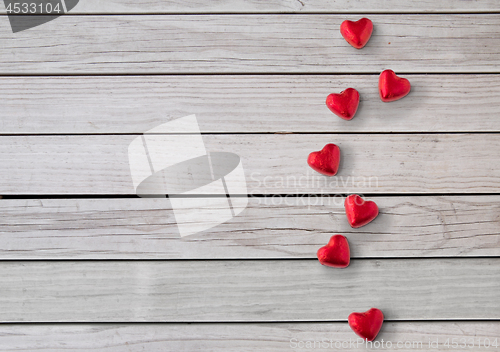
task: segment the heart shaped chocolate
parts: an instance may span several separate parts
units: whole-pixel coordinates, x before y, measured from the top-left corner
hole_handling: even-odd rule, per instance
[[[360,97],[359,92],[355,89],[349,88],[338,94],[333,93],[327,96],[326,103],[327,107],[335,114],[341,118],[347,120],[351,120],[354,116],[358,108]]]
[[[348,221],[351,227],[356,228],[362,227],[367,224],[373,220],[378,216],[379,212],[378,207],[375,202],[371,201],[366,201],[362,199],[359,195],[354,194],[347,197],[344,204]]]
[[[407,79],[399,77],[391,70],[385,70],[380,74],[379,81],[379,91],[380,97],[383,102],[391,102],[402,98],[409,94],[411,88],[411,84]]]
[[[383,324],[384,316],[381,310],[376,308],[372,308],[366,312],[362,313],[351,313],[348,318],[348,323],[352,330],[359,336],[364,339],[368,341],[373,341],[378,334]]]
[[[348,266],[350,262],[350,252],[349,245],[347,240],[344,236],[340,235],[333,235],[330,239],[327,245],[323,247],[318,250],[317,255],[319,262],[323,265],[338,268],[344,268]]]
[[[355,22],[347,20],[341,23],[340,30],[341,34],[348,43],[355,48],[360,49],[366,45],[370,38],[372,34],[373,29],[373,25],[372,21],[367,18],[363,18]]]
[[[333,176],[337,173],[340,161],[340,150],[338,146],[330,143],[324,146],[324,148],[320,151],[313,152],[309,154],[307,162],[311,168],[320,173],[327,176]]]

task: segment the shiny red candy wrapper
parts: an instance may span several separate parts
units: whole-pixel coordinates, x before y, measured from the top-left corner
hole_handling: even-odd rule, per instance
[[[348,318],[348,323],[351,328],[357,335],[366,340],[371,341],[375,339],[379,332],[383,324],[384,316],[381,310],[376,308],[372,308],[366,312],[362,313],[351,313]]]
[[[372,35],[373,29],[373,25],[372,21],[367,18],[363,18],[355,22],[347,20],[341,23],[340,30],[341,34],[348,43],[355,48],[360,49],[364,47],[367,43]]]
[[[340,161],[340,150],[338,146],[334,144],[326,144],[322,150],[310,153],[307,161],[310,167],[316,171],[324,175],[329,176],[333,176],[337,173]]]
[[[385,70],[380,74],[379,81],[379,91],[380,97],[383,102],[391,102],[402,98],[409,94],[411,88],[411,84],[407,79],[398,77],[392,70]]]
[[[350,262],[350,252],[349,245],[347,240],[344,236],[340,235],[333,235],[327,245],[323,247],[318,250],[317,255],[319,262],[323,265],[338,268],[344,268],[348,266]]]
[[[353,88],[349,88],[338,94],[331,94],[327,96],[326,103],[327,107],[335,114],[341,118],[347,120],[351,120],[354,116],[358,108],[360,97],[359,92]]]
[[[362,227],[372,221],[378,216],[379,212],[378,207],[375,202],[371,201],[365,201],[358,195],[353,194],[347,197],[344,204],[346,213],[347,219],[351,227],[356,228]]]

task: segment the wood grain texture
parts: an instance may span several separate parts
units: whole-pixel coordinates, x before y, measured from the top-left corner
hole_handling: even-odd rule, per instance
[[[370,15],[376,27],[368,46],[359,51],[347,44],[340,34],[338,25],[346,19],[346,15],[315,15],[301,16],[279,15],[168,15],[64,16],[43,25],[43,30],[30,30],[12,34],[7,19],[0,23],[0,45],[4,50],[0,58],[0,74],[103,74],[204,73],[379,73],[388,67],[399,73],[454,73],[499,73],[500,58],[497,54],[500,43],[500,14],[484,15]]]
[[[269,258],[316,258],[316,251],[327,243],[334,233],[344,234],[349,240],[352,258],[387,257],[500,256],[500,196],[423,197],[370,197],[379,205],[380,215],[374,222],[360,229],[351,229],[347,222],[342,197],[251,198],[246,210],[228,222],[194,235],[180,238],[169,199],[47,199],[19,200],[7,199],[0,201],[0,235],[1,241],[0,260],[48,259],[214,259]]]
[[[500,75],[409,75],[412,85],[412,92],[407,98],[390,104],[382,103],[378,95],[378,75],[346,76],[299,75],[285,76],[225,76],[148,76],[64,77],[0,77],[0,93],[4,98],[0,115],[0,132],[5,134],[72,133],[142,133],[166,121],[196,113],[201,131],[231,133],[246,132],[500,132]],[[331,113],[324,102],[329,93],[338,93],[348,87],[354,87],[361,93],[361,103],[355,118],[351,121],[342,120]]]
[[[394,135],[380,134],[355,135],[335,134],[310,135],[304,134],[263,134],[259,135],[204,135],[203,139],[207,150],[211,152],[230,152],[239,155],[246,175],[246,180],[236,180],[234,185],[241,188],[247,187],[248,194],[313,194],[364,193],[384,194],[391,193],[491,193],[500,192],[500,171],[498,154],[491,152],[500,149],[500,139],[498,134],[401,134]],[[3,181],[0,185],[0,194],[135,194],[132,182],[128,160],[128,146],[138,135],[104,135],[98,136],[6,136],[0,137],[0,177]],[[326,143],[336,143],[341,149],[341,161],[339,173],[333,177],[322,176],[311,169],[306,162],[309,152],[321,149]]]
[[[414,352],[416,342],[440,341],[436,350],[450,350],[443,345],[447,338],[482,340],[500,338],[499,305],[500,273],[499,196],[469,196],[465,193],[499,193],[498,134],[386,134],[390,132],[499,132],[499,76],[480,73],[500,73],[499,3],[492,0],[460,1],[290,0],[148,1],[87,0],[68,15],[33,30],[12,34],[5,14],[0,25],[0,91],[4,99],[0,120],[0,194],[32,194],[34,199],[1,199],[0,205],[0,351],[235,351],[311,350],[292,347],[290,338],[302,341],[357,339],[345,322],[349,313],[379,306],[388,319],[378,339],[413,342],[411,347],[390,349]],[[421,193],[425,196],[373,196],[381,208],[380,218],[356,232],[347,226],[340,201],[332,197],[265,198],[251,198],[248,208],[233,220],[194,236],[179,238],[168,199],[117,198],[99,199],[36,199],[36,194],[133,194],[126,148],[137,135],[161,123],[196,112],[205,133],[276,132],[383,132],[365,135],[204,135],[208,150],[234,152],[242,157],[250,193]],[[349,237],[354,258],[347,270],[336,270],[318,265],[314,252],[338,231]],[[412,95],[399,102],[382,105],[376,93],[377,74],[387,67],[409,77],[413,84]],[[307,169],[305,156],[330,141],[341,145],[343,158],[339,176],[328,180]],[[357,119],[348,123],[333,116],[324,106],[325,95],[348,87],[359,88],[363,98]],[[341,21],[367,15],[375,22],[374,36],[363,52],[352,49],[338,34]],[[95,136],[4,136],[8,134],[69,134],[99,134]],[[460,196],[426,197],[426,193],[464,193]],[[463,15],[400,15],[404,13],[459,13]],[[81,261],[77,259],[124,259],[116,261]],[[284,73],[319,73],[315,75],[274,75]],[[310,13],[306,16],[281,15],[277,13]],[[166,322],[170,324],[138,324],[134,322]],[[215,75],[241,72],[244,76]],[[170,259],[144,262],[135,259]]]
[[[421,259],[353,260],[346,270],[337,270],[320,265],[316,260],[214,261],[185,261],[23,262],[4,262],[0,264],[0,305],[2,322],[207,322],[345,321],[352,311],[364,311],[373,306],[383,310],[386,320],[478,320],[499,319],[498,293],[500,286],[500,258],[470,259]]]
[[[492,0],[457,1],[458,0],[435,1],[425,0],[416,2],[410,1],[385,0],[385,2],[360,0],[335,0],[331,1],[326,0],[221,0],[208,2],[197,0],[173,0],[152,2],[145,0],[109,0],[105,1],[99,0],[87,0],[80,2],[70,13],[75,14],[146,14],[169,13],[289,13],[315,13],[319,12],[332,13],[362,13],[366,12],[385,13],[424,13],[447,12],[453,13],[500,12],[500,7],[496,1]],[[2,8],[0,13],[5,14],[6,10]]]
[[[333,350],[342,350],[341,343],[350,351],[359,352],[367,350],[367,345],[359,341],[346,323],[303,323],[289,324],[285,323],[237,324],[194,324],[75,324],[67,325],[47,324],[41,325],[25,324],[17,325],[1,324],[0,329],[0,351],[38,351],[51,352],[82,351],[111,352],[137,352],[141,351],[158,352],[196,351],[213,352],[239,351],[246,352],[260,351],[265,352]],[[486,339],[491,343],[499,339],[500,321],[490,322],[451,322],[447,323],[423,322],[385,322],[377,340],[379,344],[384,339],[384,347],[379,346],[376,350],[408,352],[418,350],[449,351],[450,347],[445,346],[446,339],[450,345],[455,338],[459,346],[453,351],[471,351],[471,347],[463,348],[461,339],[478,350],[486,350],[483,344]],[[493,346],[487,350],[497,350]],[[433,343],[429,349],[429,340]],[[389,341],[392,347],[387,347]],[[350,341],[355,342],[349,346]]]

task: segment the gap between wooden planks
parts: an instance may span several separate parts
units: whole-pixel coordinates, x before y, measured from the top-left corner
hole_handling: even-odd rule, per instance
[[[339,26],[346,15],[315,15],[301,16],[279,15],[169,15],[63,16],[43,25],[43,30],[29,30],[12,34],[7,18],[0,22],[0,46],[4,49],[0,58],[0,75],[65,74],[122,74],[253,73],[377,73],[388,68],[400,73],[499,73],[500,59],[498,54],[500,22],[500,14],[482,15],[370,15],[375,24],[374,32],[368,45],[360,52],[348,45],[339,33]]]
[[[353,229],[347,224],[342,197],[304,197],[250,198],[248,208],[230,221],[195,235],[181,238],[168,199],[135,198],[101,199],[5,199],[0,202],[0,234],[2,241],[1,260],[52,259],[183,259],[316,258],[316,251],[328,242],[331,235],[338,233],[347,236],[351,249],[351,258],[381,257],[398,257],[491,256],[500,257],[500,235],[499,230],[500,196],[472,196],[370,197],[380,207],[380,217],[361,229]]]
[[[500,149],[498,134],[371,134],[364,135],[328,134],[315,135],[301,134],[258,134],[254,135],[204,135],[203,139],[207,150],[211,152],[230,152],[239,155],[246,177],[233,183],[240,189],[247,187],[247,194],[316,194],[365,193],[375,194],[434,193],[500,193],[500,160],[498,154],[491,151]],[[96,194],[112,195],[135,194],[130,173],[128,146],[137,135],[100,135],[96,136],[0,136],[0,178],[5,181],[0,184],[0,195]],[[321,149],[326,143],[336,143],[341,148],[341,163],[339,173],[333,177],[325,177],[313,171],[306,163],[308,154],[312,151]]]
[[[456,13],[499,12],[500,8],[495,0],[456,1],[450,0],[434,1],[430,0],[410,1],[386,0],[382,2],[374,0],[365,1],[317,0],[269,0],[264,1],[254,0],[228,0],[212,2],[207,2],[195,0],[175,0],[152,2],[146,0],[122,1],[110,0],[106,1],[92,0],[80,1],[70,14],[121,14],[125,13],[136,14],[179,13],[277,13],[312,13],[320,12],[343,13],[363,13],[367,12],[386,13],[428,13],[443,12]],[[2,8],[0,13],[5,14],[6,10]]]
[[[187,115],[196,114],[200,130],[205,133],[306,132],[324,133],[346,132],[350,133],[369,132],[500,132],[500,75],[466,75],[406,75],[412,83],[412,93],[403,99],[389,104],[381,102],[378,91],[378,75],[318,75],[172,76],[0,77],[0,93],[4,98],[0,115],[0,130],[2,134],[63,134],[142,133],[156,126]],[[361,93],[361,102],[355,118],[351,121],[345,121],[332,114],[325,105],[326,96],[331,93],[338,93],[348,87],[355,87]]]

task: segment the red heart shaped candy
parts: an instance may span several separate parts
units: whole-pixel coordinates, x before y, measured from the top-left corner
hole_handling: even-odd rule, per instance
[[[360,49],[366,45],[370,38],[372,34],[373,29],[373,25],[372,21],[366,18],[363,18],[355,22],[347,20],[343,21],[340,27],[341,34],[348,43],[355,48]]]
[[[385,70],[380,74],[379,81],[379,91],[380,97],[383,102],[391,102],[402,98],[409,94],[411,87],[410,83],[407,79],[398,77],[392,70]]]
[[[358,108],[360,96],[358,91],[352,88],[348,88],[339,94],[331,94],[327,96],[326,103],[327,107],[335,114],[341,118],[347,120],[351,120],[354,116]]]
[[[354,194],[347,197],[344,204],[348,221],[351,227],[358,228],[363,226],[367,224],[373,220],[377,217],[379,212],[378,207],[375,202],[371,201],[365,201],[358,195]]]
[[[373,341],[378,334],[382,326],[384,318],[382,311],[376,308],[372,308],[366,312],[362,313],[351,313],[348,318],[348,323],[352,330],[359,336],[364,339],[368,341]]]
[[[307,161],[310,167],[316,171],[324,175],[333,176],[337,173],[339,165],[340,159],[340,150],[338,146],[330,143],[324,146],[324,148],[320,151],[310,153]]]
[[[330,239],[327,245],[323,247],[318,250],[317,255],[319,262],[323,265],[338,268],[344,268],[348,266],[350,262],[350,252],[349,245],[347,240],[344,236],[340,235],[333,235]]]

